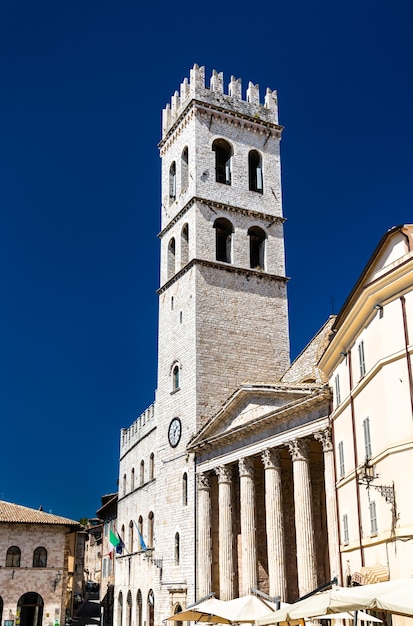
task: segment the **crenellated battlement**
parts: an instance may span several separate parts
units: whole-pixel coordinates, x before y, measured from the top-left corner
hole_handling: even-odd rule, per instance
[[[153,403],[137,418],[129,428],[123,428],[121,431],[121,457],[130,448],[146,435],[147,435],[149,431],[153,429],[155,425],[155,404]]]
[[[180,91],[175,92],[163,111],[162,122],[162,137],[164,138],[191,100],[197,100],[219,108],[228,108],[235,114],[254,118],[257,122],[261,121],[278,125],[277,91],[267,88],[264,98],[264,103],[260,104],[260,93],[258,84],[254,84],[250,81],[246,90],[245,99],[242,98],[242,81],[232,76],[226,94],[224,90],[224,81],[223,74],[213,70],[209,86],[205,86],[205,67],[195,64],[191,70],[189,80],[185,78],[180,87]]]

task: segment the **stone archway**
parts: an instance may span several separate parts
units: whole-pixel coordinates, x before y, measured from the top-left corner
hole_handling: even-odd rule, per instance
[[[18,602],[17,609],[17,613],[20,617],[20,626],[42,626],[44,602],[42,597],[38,594],[34,592],[29,592],[21,596]]]

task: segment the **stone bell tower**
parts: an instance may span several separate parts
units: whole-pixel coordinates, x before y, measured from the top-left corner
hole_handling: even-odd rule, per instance
[[[204,68],[193,65],[189,81],[185,79],[163,112],[162,138],[159,144],[162,166],[161,266],[159,296],[158,384],[156,401],[158,462],[156,544],[169,547],[170,567],[164,562],[164,580],[186,581],[185,585],[175,585],[180,603],[179,588],[192,602],[194,597],[193,558],[195,538],[194,521],[194,464],[186,453],[186,445],[240,384],[250,382],[268,384],[276,382],[289,365],[289,340],[280,173],[280,144],[282,128],[278,123],[277,93],[267,88],[262,105],[258,86],[250,83],[243,99],[241,81],[232,77],[225,92],[222,73],[213,72],[208,88],[205,84]],[[175,521],[174,533],[166,521],[172,509]],[[165,615],[174,603],[165,599],[162,611]]]

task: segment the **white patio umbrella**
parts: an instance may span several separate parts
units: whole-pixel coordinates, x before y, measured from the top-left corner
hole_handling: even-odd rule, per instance
[[[336,588],[316,594],[277,611],[255,621],[256,626],[263,626],[280,622],[284,622],[307,618],[312,618],[322,615],[347,611],[369,609],[386,611],[405,616],[413,617],[413,578],[409,578],[350,588]]]
[[[225,608],[226,602],[215,598],[210,598],[183,611],[181,611],[167,618],[168,621],[189,621],[226,624],[231,624],[231,620],[225,616]]]
[[[261,597],[251,594],[231,600],[225,602],[224,613],[226,617],[232,621],[237,623],[244,622],[249,623],[253,622],[258,618],[268,615],[269,611],[276,611],[278,606],[274,603]]]
[[[354,620],[355,612],[353,611],[347,611],[347,612],[328,614],[319,616],[315,616],[315,620]],[[380,619],[363,611],[357,611],[357,621],[365,621],[379,623],[384,623]]]

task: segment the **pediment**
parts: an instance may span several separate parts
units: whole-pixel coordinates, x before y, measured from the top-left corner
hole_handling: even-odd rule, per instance
[[[266,418],[274,420],[274,416],[278,414],[283,415],[289,410],[296,415],[299,406],[305,401],[325,392],[321,385],[312,384],[296,386],[280,383],[274,386],[262,385],[242,385],[228,400],[218,413],[214,416],[203,426],[190,443],[190,449],[200,446],[207,440],[223,440],[237,435],[241,437],[248,433],[259,430],[266,427]]]

